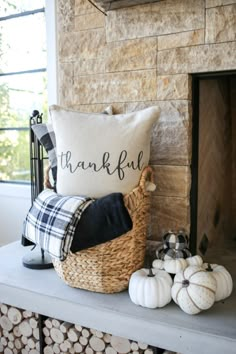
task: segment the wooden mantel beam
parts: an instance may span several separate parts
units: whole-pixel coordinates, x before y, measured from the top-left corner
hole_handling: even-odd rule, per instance
[[[118,9],[123,8],[144,4],[157,2],[161,0],[90,0],[92,1],[88,0],[92,3],[93,3],[104,11],[109,11]]]

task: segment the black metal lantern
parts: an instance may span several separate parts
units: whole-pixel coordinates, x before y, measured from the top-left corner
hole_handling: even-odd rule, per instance
[[[42,113],[40,114],[38,110],[34,110],[31,117],[29,122],[30,146],[30,164],[31,186],[31,203],[33,203],[38,194],[43,190],[44,186],[44,160],[45,158],[43,152],[43,147],[40,142],[35,135],[32,129],[33,125],[42,123]],[[50,257],[41,249],[33,243],[23,236],[22,237],[21,242],[23,246],[34,246],[29,253],[23,257],[23,265],[28,268],[35,269],[47,269],[53,267]]]

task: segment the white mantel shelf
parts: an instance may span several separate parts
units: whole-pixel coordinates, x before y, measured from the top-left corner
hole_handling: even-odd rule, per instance
[[[236,354],[236,291],[223,303],[216,303],[211,309],[196,316],[190,316],[181,311],[173,302],[162,309],[151,310],[135,306],[130,300],[127,292],[109,295],[94,293],[72,288],[64,284],[53,269],[45,270],[30,270],[22,266],[22,257],[30,250],[21,246],[19,242],[15,242],[0,248],[0,302],[73,323],[77,323],[119,336],[147,343],[154,346],[164,348],[186,354]]]

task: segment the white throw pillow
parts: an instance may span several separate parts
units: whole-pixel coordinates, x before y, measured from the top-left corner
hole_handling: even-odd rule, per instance
[[[160,110],[157,106],[152,107],[139,111],[126,114],[112,115],[110,116],[102,114],[92,113],[82,113],[60,107],[55,105],[50,107],[50,111],[53,127],[55,132],[58,158],[57,185],[57,193],[64,195],[83,195],[95,198],[101,197],[113,192],[128,193],[138,185],[143,168],[148,165],[150,154],[150,134],[153,123],[158,119]]]

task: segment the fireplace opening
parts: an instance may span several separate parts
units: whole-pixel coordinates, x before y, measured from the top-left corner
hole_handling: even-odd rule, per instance
[[[193,75],[193,123],[192,138],[193,142],[192,159],[191,218],[191,234],[190,239],[192,252],[209,257],[214,261],[227,252],[235,252],[236,257],[236,98],[236,72],[228,72],[224,73],[205,74]]]

